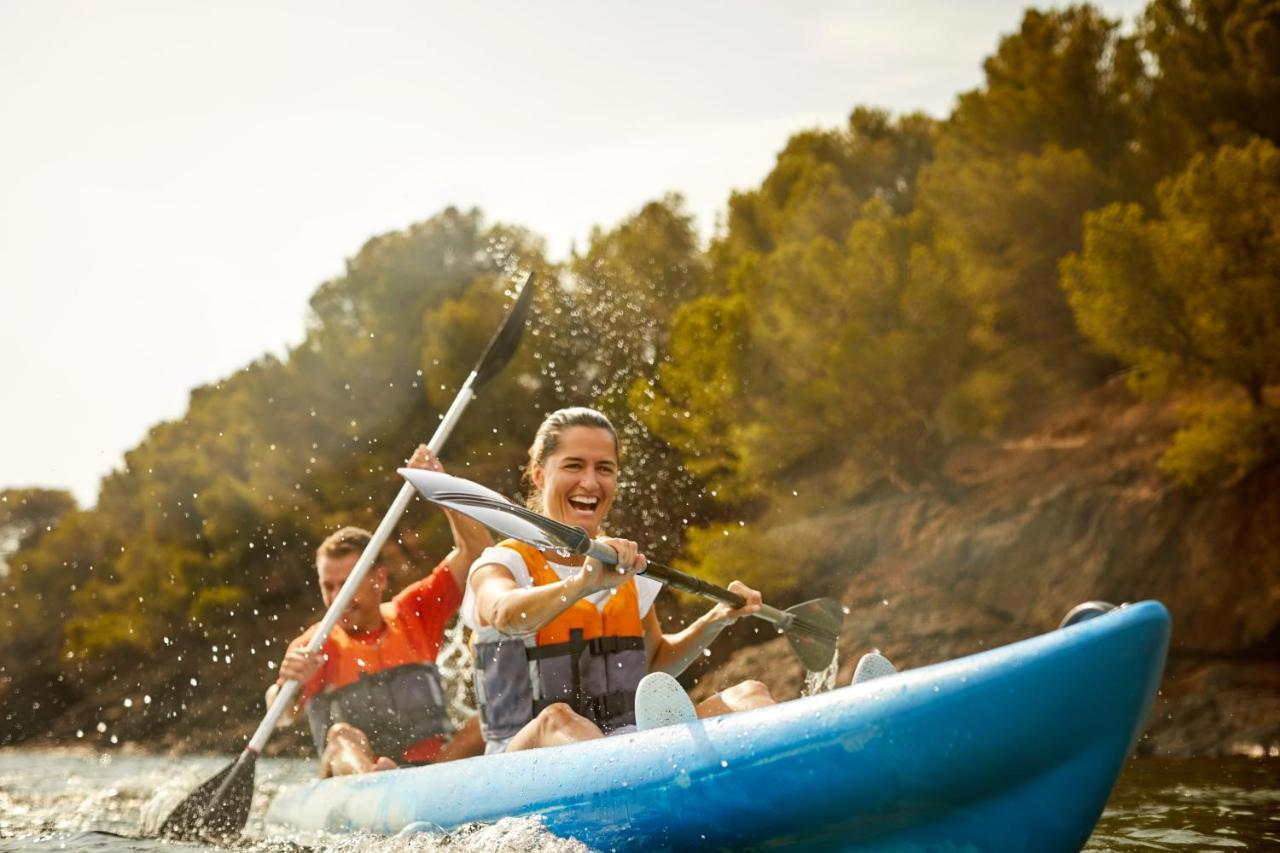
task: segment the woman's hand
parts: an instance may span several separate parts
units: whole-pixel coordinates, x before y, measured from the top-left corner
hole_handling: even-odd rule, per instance
[[[420,444],[411,456],[407,461],[407,467],[444,473],[446,473],[442,465],[434,453],[424,444]]]
[[[728,586],[729,591],[733,592],[745,599],[745,603],[742,607],[734,608],[727,604],[717,604],[707,615],[708,619],[717,624],[722,625],[733,624],[738,618],[754,614],[760,610],[762,603],[761,593],[747,586],[740,581],[734,580]]]
[[[644,555],[639,552],[638,545],[634,541],[601,536],[596,541],[609,547],[618,554],[617,565],[606,565],[593,558],[588,558],[581,574],[588,594],[618,587],[645,568],[646,562]]]

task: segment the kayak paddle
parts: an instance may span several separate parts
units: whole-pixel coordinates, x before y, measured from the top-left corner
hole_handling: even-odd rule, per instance
[[[169,815],[160,828],[160,835],[181,840],[231,836],[241,832],[247,820],[253,792],[256,761],[280,718],[291,704],[302,684],[291,679],[282,686],[250,741],[235,761],[192,792]],[[431,453],[438,453],[478,388],[490,379],[510,361],[519,344],[533,295],[534,274],[530,272],[500,327],[488,344],[475,368],[465,381],[428,443]],[[414,487],[407,482],[401,489],[319,624],[306,649],[310,653],[318,652],[350,602],[415,493]]]
[[[503,536],[521,541],[540,549],[588,556],[610,565],[617,564],[617,555],[610,547],[592,539],[584,529],[557,522],[512,502],[497,492],[468,480],[437,472],[403,468],[399,472],[427,499],[438,505],[471,517]],[[843,608],[833,599],[821,598],[796,605],[784,611],[764,604],[754,615],[777,626],[786,636],[807,670],[817,672],[826,669],[833,659],[843,620]],[[642,574],[666,585],[736,607],[744,605],[745,599],[733,592],[672,568],[648,562]]]

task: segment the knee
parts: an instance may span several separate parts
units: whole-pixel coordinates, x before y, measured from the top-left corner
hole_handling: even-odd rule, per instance
[[[566,703],[555,703],[543,709],[538,716],[539,725],[546,731],[561,731],[572,728],[583,718],[578,714]]]
[[[774,700],[769,689],[764,683],[757,680],[746,680],[736,685],[728,690],[736,701],[752,705],[772,704]]]
[[[343,721],[330,726],[326,734],[326,743],[331,744],[344,742],[361,744],[367,741],[366,735],[359,729]]]

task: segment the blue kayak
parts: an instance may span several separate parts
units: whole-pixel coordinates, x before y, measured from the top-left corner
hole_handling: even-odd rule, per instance
[[[908,851],[925,850],[1047,851],[1080,849],[1096,823],[1155,697],[1167,650],[1170,617],[1161,603],[1144,602],[1008,646],[758,710],[574,745],[317,782],[280,792],[266,816],[268,830],[370,831],[391,834],[421,822],[445,829],[512,816],[536,817],[553,833],[607,851],[760,847],[772,849]]]

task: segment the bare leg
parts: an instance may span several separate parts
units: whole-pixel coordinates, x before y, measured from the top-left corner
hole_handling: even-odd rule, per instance
[[[522,728],[509,742],[506,752],[565,745],[579,741],[602,738],[604,734],[593,722],[579,715],[564,703],[557,703],[547,707],[536,717]]]
[[[748,680],[713,695],[696,706],[697,715],[700,719],[772,705],[775,701],[766,685],[759,681]]]
[[[484,754],[485,744],[480,726],[480,719],[478,714],[471,716],[443,747],[439,756],[434,763],[440,763]]]
[[[335,723],[327,732],[326,747],[321,759],[321,777],[351,775],[380,770],[394,769],[397,765],[391,758],[376,756],[365,733],[358,729],[345,723]]]

